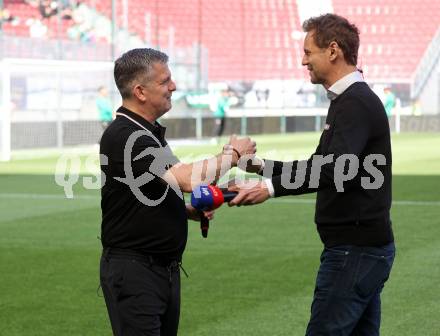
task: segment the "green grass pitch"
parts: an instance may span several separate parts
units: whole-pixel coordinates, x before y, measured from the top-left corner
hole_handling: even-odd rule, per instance
[[[313,222],[314,194],[302,197],[289,197],[273,200],[255,207],[230,208],[223,206],[216,214],[207,239],[201,239],[198,223],[190,222],[188,243],[184,258],[184,266],[189,274],[188,280],[182,275],[182,310],[179,336],[259,336],[304,335],[309,316],[315,278],[322,247]],[[30,158],[20,154],[9,163],[0,163],[0,334],[9,336],[24,335],[110,335],[111,331],[103,298],[97,295],[100,223],[99,190],[87,190],[79,183],[74,189],[75,199],[65,199],[63,190],[54,181],[54,171],[58,156],[52,153],[46,157]],[[397,247],[397,255],[391,277],[383,293],[382,335],[439,335],[440,289],[440,134],[393,134],[393,201],[392,215]],[[282,159],[303,158],[314,150],[319,133],[264,136],[256,137],[259,153],[266,157]],[[176,148],[177,155],[187,160],[218,151],[220,146],[206,145]],[[84,168],[85,156],[81,156],[83,174],[91,173]]]

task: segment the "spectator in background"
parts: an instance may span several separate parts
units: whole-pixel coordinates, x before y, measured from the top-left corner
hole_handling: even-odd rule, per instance
[[[0,25],[4,23],[11,23],[12,25],[16,25],[19,23],[19,19],[17,17],[12,15],[8,9],[0,9]]]
[[[109,98],[108,97],[108,91],[104,86],[100,86],[98,89],[98,96],[96,100],[96,106],[99,113],[99,119],[101,122],[103,129],[106,129],[113,119],[113,115],[112,113],[113,109],[112,104]]]
[[[54,15],[58,14],[58,4],[56,1],[46,0],[40,0],[38,4],[38,8],[42,18],[49,18]]]
[[[89,27],[83,31],[81,31],[79,37],[80,41],[84,43],[95,42],[96,40],[95,36],[94,29],[93,27]]]
[[[391,87],[385,87],[384,90],[384,105],[387,116],[390,117],[392,114],[393,109],[396,105],[396,97],[392,92],[390,88]]]
[[[73,18],[73,7],[70,0],[60,0],[59,2],[59,6],[61,11],[62,17],[62,19],[67,20],[72,20]]]
[[[411,109],[411,111],[412,115],[416,116],[420,116],[422,114],[421,111],[421,106],[420,101],[421,100],[417,99],[416,100],[412,102]]]
[[[32,18],[27,19],[25,24],[29,27],[29,33],[30,37],[35,38],[43,38],[47,36],[48,28],[45,24],[42,23],[40,19],[39,20],[36,16]]]
[[[225,124],[226,118],[226,113],[229,108],[229,92],[227,89],[223,89],[221,92],[217,102],[216,108],[214,112],[215,122],[215,130],[214,134],[216,138],[217,143],[218,142],[224,131]]]
[[[97,40],[95,28],[98,23],[103,21],[98,20],[96,14],[84,4],[78,3],[73,9],[70,14],[75,24],[68,29],[67,33],[70,38],[76,40],[86,43],[90,42],[94,42]]]
[[[38,8],[40,1],[38,0],[24,0],[24,3],[29,5],[30,6],[34,8]]]
[[[259,103],[263,103],[264,106],[267,107],[267,103],[269,98],[270,93],[270,89],[268,88],[264,88],[266,89],[257,89],[255,93],[256,93],[257,100]]]
[[[61,0],[57,1],[47,0],[39,0],[37,1],[27,1],[28,4],[33,7],[38,9],[41,15],[42,19],[47,19],[60,13],[62,19],[67,20],[72,20],[72,3],[68,0]]]

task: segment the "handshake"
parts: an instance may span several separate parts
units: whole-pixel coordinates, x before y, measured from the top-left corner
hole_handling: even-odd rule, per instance
[[[209,224],[209,220],[211,217],[204,215],[208,212],[212,213],[216,209],[220,207],[223,203],[228,202],[230,206],[235,205],[247,204],[245,200],[248,199],[247,193],[245,188],[241,189],[236,185],[229,188],[220,188],[214,185],[201,185],[195,188],[191,194],[191,206],[198,211],[200,220],[202,236],[206,238],[208,234]],[[261,201],[262,202],[270,196]]]
[[[229,183],[226,188],[220,188],[214,185],[202,184],[193,189],[191,196],[191,205],[198,213],[198,218],[200,218],[202,236],[206,238],[208,233],[209,225],[209,220],[213,216],[207,216],[207,212],[211,212],[226,202],[231,206],[249,205],[256,204],[263,202],[269,198],[271,194],[269,185],[267,181],[254,181],[246,183]],[[239,168],[248,172],[257,173],[263,170],[264,166],[264,161],[255,156],[256,150],[256,143],[247,137],[240,139],[235,136],[232,136],[229,143],[223,147],[222,155],[232,155],[232,166],[238,166]]]
[[[261,203],[265,201],[270,197],[273,196],[273,188],[272,183],[268,180],[254,181],[249,182],[233,183],[229,183],[227,187],[228,192],[232,192],[236,196],[228,200],[229,206],[252,205]],[[229,144],[225,145],[223,150],[224,152],[233,151],[237,157],[236,166],[241,169],[249,173],[259,173],[263,171],[264,167],[264,161],[261,159],[255,156],[256,150],[256,143],[248,137],[240,139],[233,135],[231,136]]]

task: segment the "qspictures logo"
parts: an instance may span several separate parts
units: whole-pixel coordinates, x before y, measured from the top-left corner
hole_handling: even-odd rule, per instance
[[[130,135],[124,148],[124,167],[125,177],[115,177],[116,180],[127,185],[138,200],[148,206],[154,206],[158,205],[164,200],[168,193],[170,188],[172,188],[176,194],[183,199],[183,195],[181,191],[178,187],[178,183],[172,174],[169,174],[172,180],[166,183],[166,188],[163,195],[160,198],[153,200],[144,195],[140,188],[146,185],[155,179],[160,178],[165,175],[167,168],[171,166],[175,163],[174,156],[169,146],[163,147],[160,142],[151,132],[144,130],[139,130]],[[148,147],[135,157],[132,159],[133,148],[137,140],[146,134],[156,142],[157,147]],[[147,169],[139,176],[135,178],[132,163],[148,156],[152,156],[153,160]]]
[[[148,130],[140,130],[131,134],[124,147],[123,176],[110,177],[127,186],[139,202],[149,206],[156,206],[163,202],[167,195],[171,190],[183,199],[183,195],[176,177],[168,171],[169,167],[181,165],[169,146],[162,146],[161,142]],[[362,164],[363,170],[370,176],[361,176],[360,181],[361,187],[365,189],[380,189],[384,182],[384,176],[378,166],[383,166],[387,164],[385,155],[379,154],[370,154],[361,162],[355,154],[344,154],[335,158],[334,154],[324,155],[314,155],[307,160],[297,160],[295,166],[293,161],[287,161],[283,163],[281,178],[281,184],[286,189],[297,189],[308,183],[308,188],[319,189],[323,169],[331,173],[334,187],[337,192],[345,192],[344,184],[357,177]],[[66,198],[74,198],[74,186],[80,183],[80,171],[83,163],[79,155],[67,154],[60,156],[57,162],[55,172],[55,183],[63,188]],[[212,184],[215,180],[216,171],[220,170],[220,176],[228,175],[232,166],[232,153],[225,156],[221,163],[221,167],[217,167],[217,160],[198,160],[192,163],[191,180],[192,190],[201,184]],[[82,186],[86,189],[99,189],[107,183],[107,176],[103,171],[99,172],[98,166],[103,167],[109,165],[109,158],[102,154],[98,157],[94,154],[85,158],[86,174],[91,172],[92,176],[82,176]],[[159,180],[166,185],[162,195],[156,199],[150,199],[141,191],[153,181]],[[232,181],[243,188],[252,188],[261,179],[245,177],[241,174],[234,174]],[[155,142],[155,146],[149,146],[133,157],[133,150],[137,141],[143,136],[147,136]],[[256,160],[253,155],[243,155],[237,164],[244,171],[249,160]],[[266,161],[262,176],[272,176],[274,167],[269,163],[272,161]]]
[[[165,198],[170,188],[183,199],[182,191],[178,188],[178,184],[173,175],[169,174],[165,190],[162,196],[157,199],[151,199],[142,193],[141,187],[146,186],[155,179],[162,177],[166,173],[167,169],[178,161],[168,146],[164,147],[156,137],[149,130],[140,130],[131,134],[124,147],[123,165],[124,171],[124,176],[112,177],[121,183],[126,184],[139,201],[148,206],[155,206],[161,203]],[[74,186],[80,183],[80,174],[83,162],[80,155],[68,154],[63,154],[58,158],[55,170],[55,180],[56,184],[63,188],[66,198],[74,198]],[[85,172],[93,176],[82,176],[82,185],[85,189],[92,190],[100,189],[107,181],[107,177],[104,171],[97,171],[97,166],[107,166],[109,163],[109,159],[105,154],[100,154],[98,158],[93,154],[85,157]],[[142,136],[147,136],[155,142],[155,146],[148,147],[133,158],[133,151],[135,144]],[[149,162],[145,166],[144,171],[137,178],[133,168],[142,166],[142,162]],[[147,158],[148,156],[148,160],[141,160]]]

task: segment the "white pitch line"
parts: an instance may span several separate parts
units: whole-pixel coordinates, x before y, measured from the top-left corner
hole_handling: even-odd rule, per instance
[[[86,195],[76,196],[75,196],[71,199],[67,198],[65,195],[61,194],[40,194],[18,193],[0,193],[0,198],[6,198],[27,199],[42,199],[67,200],[74,200],[79,199],[84,200],[99,199],[99,196]]]
[[[100,199],[100,195],[74,195],[73,199],[68,199],[65,195],[61,194],[41,194],[19,193],[0,193],[0,198],[32,199],[38,199],[79,200],[96,200]],[[392,202],[393,205],[406,206],[404,205],[415,206],[440,206],[440,201],[421,201],[401,200],[397,200]],[[271,199],[270,202],[276,203],[299,204],[315,204],[315,199],[306,199],[284,198],[277,198],[275,199]]]
[[[440,201],[403,201],[395,200],[397,201],[392,201],[392,205],[404,205],[423,206],[440,206]],[[316,201],[313,199],[281,199],[277,198],[270,201],[274,202],[279,203],[288,203],[307,204],[315,204]]]

